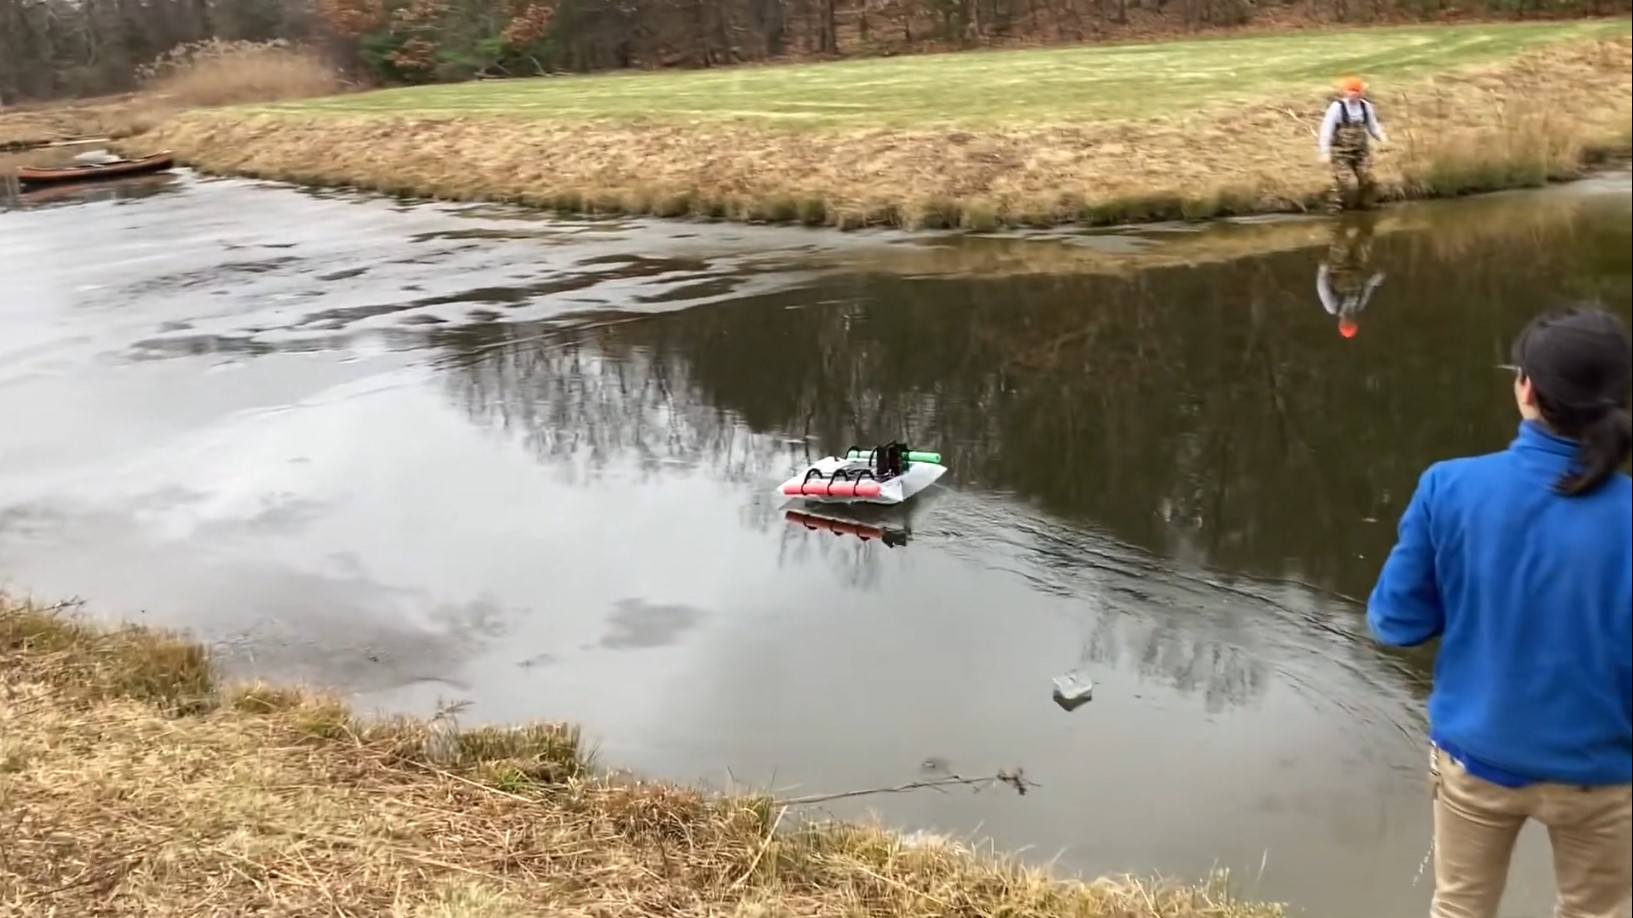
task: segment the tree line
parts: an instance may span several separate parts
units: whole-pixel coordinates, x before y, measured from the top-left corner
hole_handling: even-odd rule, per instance
[[[878,55],[1011,44],[1071,42],[1150,37],[1248,25],[1281,27],[1322,22],[1414,21],[1448,18],[1552,18],[1618,14],[1633,10],[1633,0],[1116,0],[0,0],[0,104],[122,92],[138,88],[140,67],[179,45],[207,40],[300,42],[320,47],[336,65],[362,79],[385,83],[416,83],[626,68],[703,67],[786,59]]]

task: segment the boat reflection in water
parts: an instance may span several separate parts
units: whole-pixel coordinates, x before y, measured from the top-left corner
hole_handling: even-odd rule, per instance
[[[906,528],[894,526],[882,521],[876,523],[846,518],[856,511],[830,508],[819,514],[804,510],[789,509],[785,513],[785,519],[791,524],[801,526],[809,530],[827,530],[837,536],[852,535],[864,541],[878,540],[890,548],[907,545],[910,531]]]
[[[0,186],[0,209],[17,208],[38,208],[112,201],[121,202],[145,198],[160,194],[182,190],[186,186],[174,173],[158,173],[106,181],[65,183],[58,185],[28,185],[6,191],[4,186]]]
[[[948,534],[937,526],[924,534],[919,524],[929,508],[952,495],[940,487],[931,487],[900,504],[890,505],[860,503],[814,505],[802,502],[777,509],[784,522],[778,550],[778,566],[821,567],[830,569],[848,589],[877,590],[886,582],[889,571],[909,562],[906,553],[895,551],[927,534],[933,543],[944,543]]]

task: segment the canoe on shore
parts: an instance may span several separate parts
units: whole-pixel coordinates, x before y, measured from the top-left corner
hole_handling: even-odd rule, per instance
[[[72,165],[56,167],[19,167],[16,172],[20,184],[25,187],[33,187],[118,178],[164,171],[174,167],[175,157],[170,151],[162,151],[136,159],[124,159],[98,163],[77,163]]]

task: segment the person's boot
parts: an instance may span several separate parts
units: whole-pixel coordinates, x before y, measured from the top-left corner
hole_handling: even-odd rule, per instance
[[[1377,200],[1375,183],[1370,180],[1358,186],[1357,193],[1357,205],[1358,209],[1370,211],[1376,206]]]

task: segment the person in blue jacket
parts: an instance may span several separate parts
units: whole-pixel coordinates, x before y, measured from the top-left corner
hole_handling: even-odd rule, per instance
[[[1434,463],[1421,475],[1368,604],[1368,627],[1380,643],[1411,648],[1439,637],[1429,704],[1435,876],[1432,918],[1496,918],[1517,833],[1529,818],[1546,825],[1552,845],[1558,893],[1555,918],[1626,918],[1633,872],[1633,484],[1618,468],[1628,458],[1633,431],[1629,413],[1633,345],[1621,320],[1597,308],[1582,307],[1539,316],[1524,329],[1513,346],[1514,394],[1521,418],[1517,436],[1504,451]]]

